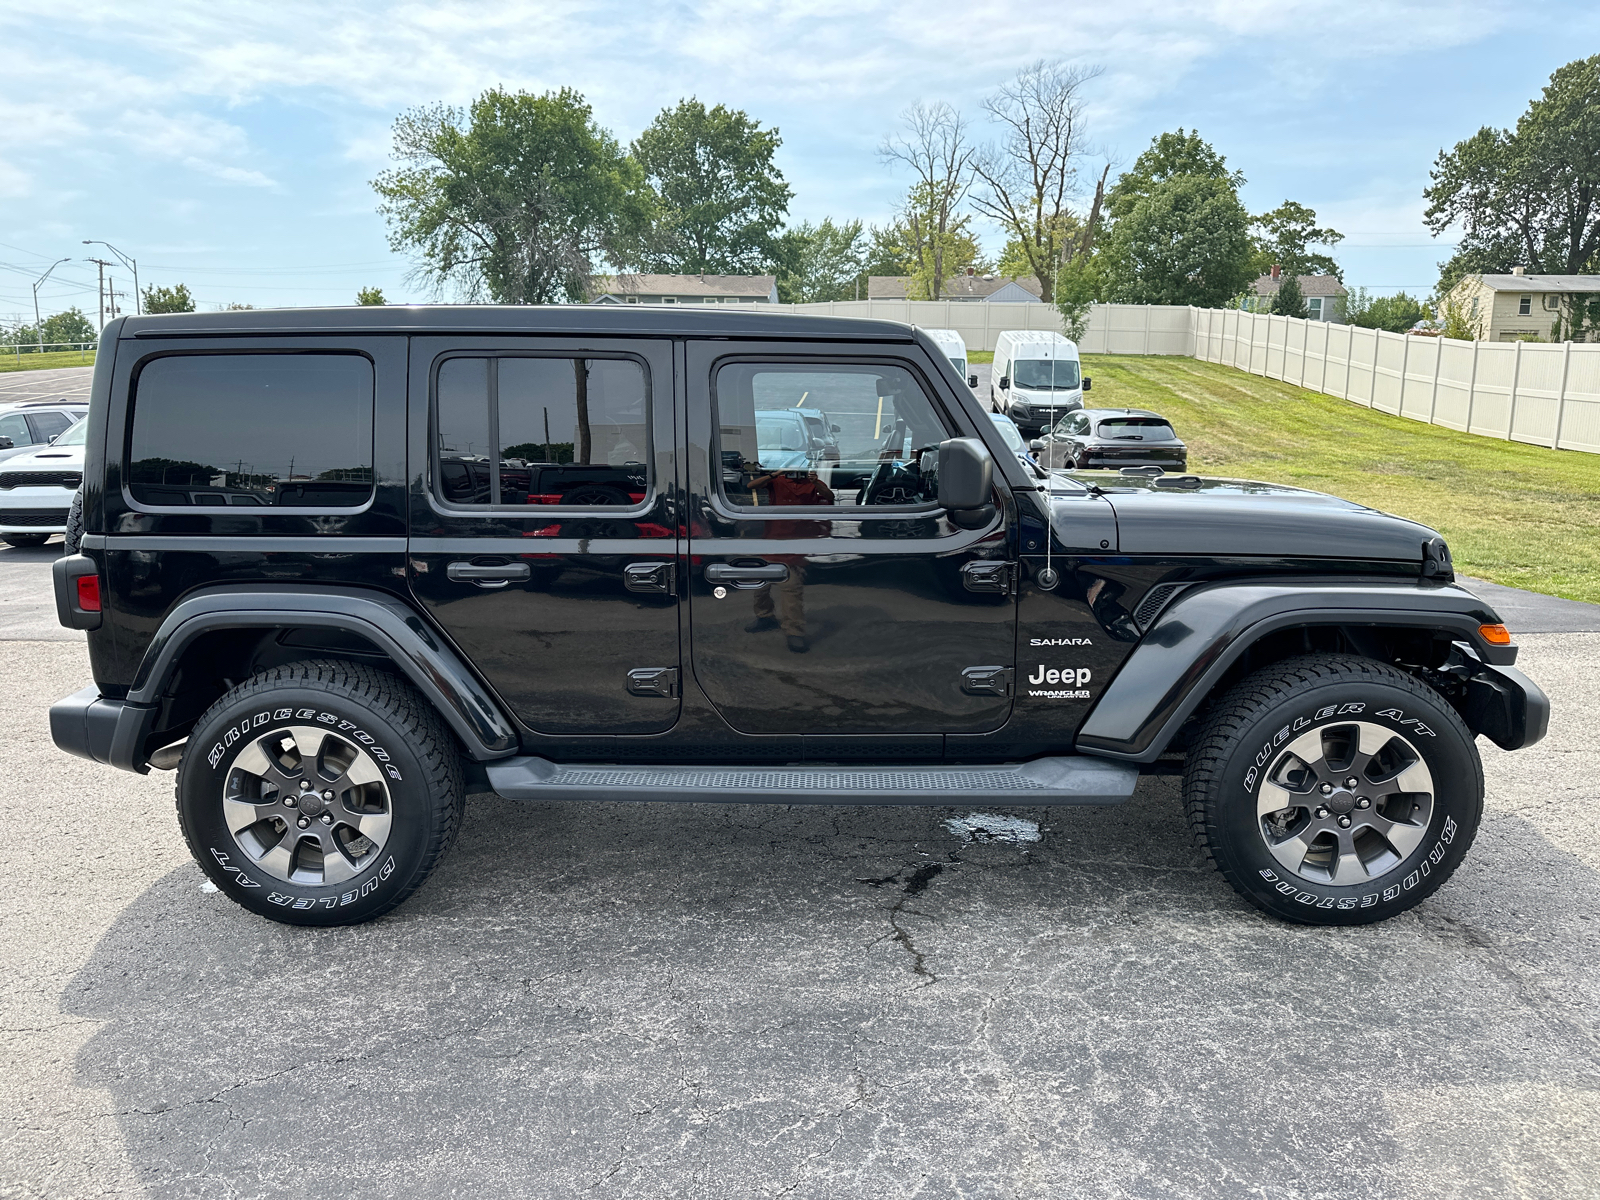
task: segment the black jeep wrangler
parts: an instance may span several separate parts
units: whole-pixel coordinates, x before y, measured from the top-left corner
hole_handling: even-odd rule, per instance
[[[1276,917],[1313,924],[1369,923],[1402,912],[1441,885],[1466,854],[1480,820],[1483,780],[1474,735],[1517,749],[1545,734],[1549,702],[1513,665],[1517,651],[1490,606],[1455,584],[1446,544],[1428,528],[1324,495],[1249,481],[1120,476],[1092,485],[1020,463],[934,342],[893,323],[738,312],[576,306],[561,308],[425,307],[193,314],[113,320],[94,369],[83,491],[54,580],[61,622],[86,631],[95,684],[51,708],[52,733],[62,750],[131,771],[176,768],[179,818],[195,857],[216,885],[255,913],[293,924],[347,924],[383,914],[420,886],[456,834],[469,790],[528,800],[683,800],[1031,806],[1125,801],[1142,773],[1182,773],[1187,816],[1201,845],[1240,895]],[[785,409],[827,413],[838,457],[779,456]]]

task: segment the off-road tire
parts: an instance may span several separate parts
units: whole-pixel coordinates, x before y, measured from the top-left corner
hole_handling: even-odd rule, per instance
[[[1239,683],[1217,705],[1188,753],[1183,785],[1186,810],[1199,847],[1240,895],[1262,911],[1284,920],[1308,925],[1357,925],[1388,919],[1420,903],[1448,879],[1470,848],[1482,815],[1483,773],[1473,736],[1448,702],[1425,683],[1387,664],[1356,656],[1315,655],[1289,659],[1264,668]],[[1431,785],[1430,811],[1405,831],[1417,842],[1392,864],[1385,857],[1360,869],[1376,871],[1371,877],[1343,885],[1322,879],[1308,878],[1273,855],[1271,830],[1257,805],[1272,772],[1286,765],[1285,748],[1315,730],[1318,742],[1333,742],[1359,724],[1400,738],[1396,745],[1419,755]],[[1320,805],[1318,783],[1302,819],[1307,830]]]
[[[456,740],[429,703],[405,680],[385,670],[339,660],[314,660],[288,664],[263,672],[228,691],[198,720],[179,765],[175,796],[181,827],[195,860],[217,887],[248,910],[285,924],[321,926],[348,925],[370,920],[394,908],[421,886],[455,838],[464,814],[465,788]],[[228,814],[240,808],[225,798],[239,783],[234,769],[248,749],[289,728],[319,732],[367,755],[367,769],[381,778],[389,819],[381,846],[356,864],[327,864],[321,874],[356,873],[332,883],[277,874],[230,829]],[[296,810],[272,813],[298,819]]]
[[[74,493],[64,532],[65,554],[70,555],[79,554],[83,532],[83,494],[81,488]]]
[[[7,533],[0,536],[8,544],[17,548],[28,548],[42,546],[48,539],[50,534],[34,533]]]

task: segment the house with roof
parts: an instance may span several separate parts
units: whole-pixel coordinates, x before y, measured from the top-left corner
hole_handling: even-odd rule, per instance
[[[1305,301],[1307,319],[1344,324],[1344,299],[1349,293],[1335,275],[1298,275],[1297,280]],[[1248,287],[1241,307],[1248,311],[1269,312],[1282,283],[1281,268],[1275,265],[1268,274],[1262,275]]]
[[[600,304],[741,304],[778,303],[776,277],[772,275],[690,275],[626,273],[595,278],[589,302]]]
[[[1573,321],[1581,307],[1600,298],[1600,275],[1527,274],[1524,267],[1514,267],[1509,274],[1464,275],[1446,296],[1445,306],[1454,306],[1469,323],[1476,327],[1479,340],[1500,341],[1552,341],[1557,340],[1600,341],[1600,330],[1585,327],[1584,320]]]
[[[982,302],[1041,303],[1042,289],[1036,280],[977,274],[974,270],[945,279],[941,287],[939,299],[960,302]],[[872,300],[906,300],[913,276],[869,276],[867,299]]]

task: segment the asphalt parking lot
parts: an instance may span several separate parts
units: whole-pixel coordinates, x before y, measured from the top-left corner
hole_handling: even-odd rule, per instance
[[[268,924],[207,891],[176,830],[169,773],[136,778],[59,754],[48,742],[46,706],[90,678],[79,636],[47,627],[50,548],[0,552],[0,714],[13,742],[1,794],[0,1035],[0,1196],[619,1196],[1592,1197],[1600,1188],[1600,829],[1598,822],[1600,609],[1511,593],[1501,603],[1556,711],[1550,739],[1518,756],[1483,745],[1490,790],[1486,821],[1464,869],[1430,902],[1384,925],[1332,932],[1278,925],[1242,905],[1191,849],[1172,780],[1151,780],[1122,808],[1027,810],[524,804],[477,796],[452,856],[403,909],[367,927],[310,932]]]

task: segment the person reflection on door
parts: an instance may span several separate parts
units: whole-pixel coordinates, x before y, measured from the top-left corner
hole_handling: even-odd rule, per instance
[[[788,575],[784,580],[759,589],[754,598],[755,621],[746,626],[746,632],[755,633],[781,628],[785,635],[788,648],[792,653],[806,653],[809,649],[803,599],[806,558],[800,554],[774,554],[767,557],[788,567]],[[774,471],[751,480],[750,489],[768,488],[773,506],[833,506],[836,502],[834,494],[814,470],[801,471]],[[798,539],[829,536],[831,523],[824,520],[775,520],[767,525],[767,534],[774,539]]]

